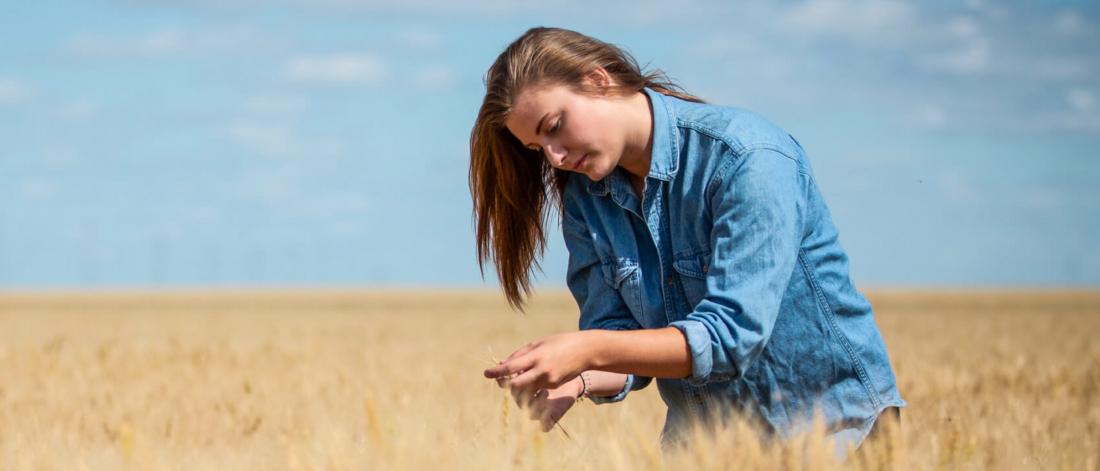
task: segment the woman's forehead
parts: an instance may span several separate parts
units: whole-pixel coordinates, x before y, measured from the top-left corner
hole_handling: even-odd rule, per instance
[[[505,124],[517,138],[524,142],[530,142],[535,136],[535,129],[539,122],[550,111],[553,100],[540,90],[533,90],[527,89],[518,94],[512,108],[506,117]]]
[[[522,90],[517,96],[513,106],[506,120],[506,125],[515,132],[514,127],[531,128],[521,130],[520,136],[526,135],[533,136],[537,125],[548,113],[552,113],[575,100],[578,96],[565,86],[549,86],[535,87]]]
[[[513,108],[513,113],[521,108],[530,110],[531,109],[543,108],[560,104],[560,102],[568,100],[575,95],[569,88],[559,85],[548,85],[544,86],[534,86],[523,89],[517,94]]]

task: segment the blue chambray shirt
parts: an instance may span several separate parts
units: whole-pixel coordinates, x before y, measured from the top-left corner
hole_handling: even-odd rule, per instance
[[[569,254],[567,284],[580,307],[580,328],[624,330],[673,326],[683,331],[691,351],[692,375],[685,379],[657,379],[659,393],[668,407],[663,442],[677,442],[692,419],[728,418],[742,412],[782,438],[805,428],[818,412],[840,448],[861,443],[883,408],[904,405],[869,302],[858,292],[849,276],[847,258],[801,145],[786,132],[757,115],[740,109],[688,102],[646,89],[653,113],[652,160],[641,202],[622,167],[597,183],[580,174],[571,174],[564,195],[563,231]],[[631,376],[620,395],[596,402],[614,402],[647,385],[651,379]]]

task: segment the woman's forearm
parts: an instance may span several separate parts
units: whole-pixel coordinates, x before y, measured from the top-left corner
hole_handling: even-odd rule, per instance
[[[591,397],[613,397],[619,394],[624,389],[628,375],[627,374],[604,371],[590,370],[583,373],[579,378],[583,378],[582,388],[587,386],[587,394]]]
[[[685,378],[691,375],[692,369],[690,350],[686,339],[680,330],[674,327],[619,331],[604,330],[592,332],[597,336],[593,339],[589,369],[662,378]]]
[[[665,328],[620,331],[602,330],[584,330],[552,335],[528,344],[514,352],[498,364],[487,368],[483,373],[487,378],[506,379],[515,398],[530,398],[541,389],[555,389],[575,380],[581,372],[593,370],[661,378],[687,378],[692,372],[692,362],[687,341],[681,332],[673,326]]]

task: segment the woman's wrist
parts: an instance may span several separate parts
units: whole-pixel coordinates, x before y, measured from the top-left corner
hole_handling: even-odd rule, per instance
[[[568,393],[576,400],[579,400],[586,395],[588,389],[584,379],[582,376],[585,373],[582,373],[566,384]]]
[[[585,371],[600,370],[607,366],[607,360],[605,352],[603,348],[607,343],[608,339],[608,335],[612,331],[600,330],[581,331],[588,335],[587,342],[587,347]]]
[[[581,395],[584,397],[613,397],[620,394],[624,389],[629,375],[625,374],[594,370],[588,370],[579,375],[582,381],[582,388]]]

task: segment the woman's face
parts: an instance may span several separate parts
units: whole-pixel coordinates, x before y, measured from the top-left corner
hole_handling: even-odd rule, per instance
[[[552,85],[527,88],[521,91],[505,123],[510,132],[528,148],[539,150],[553,167],[587,175],[592,181],[598,181],[610,174],[618,164],[624,149],[624,131],[617,126],[621,122],[615,118],[622,110],[617,101],[611,98],[591,96],[575,92],[566,86]]]

